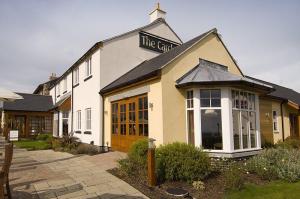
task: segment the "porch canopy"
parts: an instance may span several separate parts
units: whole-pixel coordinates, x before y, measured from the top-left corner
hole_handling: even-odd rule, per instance
[[[180,88],[193,86],[196,85],[210,85],[227,86],[231,86],[241,88],[250,88],[258,92],[264,93],[268,93],[274,90],[272,86],[263,83],[246,77],[233,74],[229,72],[227,67],[219,64],[202,59],[200,59],[199,64],[180,78],[176,82],[176,87]]]
[[[7,89],[1,88],[0,86],[0,101],[13,101],[17,99],[23,99],[23,97]]]

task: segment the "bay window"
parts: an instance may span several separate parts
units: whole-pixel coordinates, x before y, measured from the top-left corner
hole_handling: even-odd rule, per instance
[[[189,90],[191,91],[187,91],[186,105],[187,113],[187,124],[188,140],[188,144],[194,145],[195,144],[194,139],[194,110],[193,95],[193,90]]]
[[[257,138],[256,129],[257,131],[256,122],[255,95],[251,93],[237,90],[232,90],[232,108],[233,130],[234,150],[242,149],[257,148]]]
[[[200,99],[201,123],[202,143],[202,147],[205,149],[223,150],[222,136],[222,132],[221,101],[221,90],[219,89],[201,89],[200,92]]]

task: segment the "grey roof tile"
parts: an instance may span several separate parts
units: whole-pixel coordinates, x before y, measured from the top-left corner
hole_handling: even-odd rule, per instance
[[[49,110],[49,109],[53,107],[52,97],[50,96],[38,95],[34,94],[20,93],[16,93],[20,95],[25,99],[16,100],[13,102],[3,102],[3,106],[2,108],[3,110],[16,111],[32,111],[45,112]]]

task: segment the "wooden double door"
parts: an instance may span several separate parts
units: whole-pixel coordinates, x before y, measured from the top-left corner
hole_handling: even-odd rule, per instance
[[[143,138],[148,137],[148,100],[147,95],[140,95],[142,96],[137,96],[117,101],[111,103],[111,141],[112,149],[114,150],[126,152],[128,151],[133,142]]]

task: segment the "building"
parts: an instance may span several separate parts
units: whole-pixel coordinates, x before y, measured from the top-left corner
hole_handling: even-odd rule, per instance
[[[289,137],[299,139],[300,135],[300,94],[293,90],[285,87],[268,82],[249,77],[250,78],[272,86],[275,90],[268,94],[260,97],[260,120],[262,136],[262,144],[274,144],[281,140],[282,141]]]
[[[102,146],[109,146],[114,150],[127,151],[133,142],[141,138],[150,137],[156,139],[156,145],[169,143],[177,141],[189,143],[203,148],[212,156],[237,157],[256,154],[261,148],[262,143],[269,142],[273,143],[293,135],[299,136],[299,93],[286,88],[281,91],[283,87],[246,76],[237,64],[215,29],[206,32],[184,43],[180,39],[164,19],[166,14],[159,6],[150,15],[150,23],[145,26],[111,38],[96,43],[50,86],[50,93],[52,97],[54,106],[53,131],[54,136],[62,136],[71,132],[83,142]],[[284,121],[281,128],[279,122],[281,117]],[[278,133],[273,130],[278,125]]]
[[[139,64],[181,44],[181,40],[171,28],[164,19],[165,13],[159,7],[150,14],[151,22],[147,25],[117,36],[98,42],[94,45],[81,57],[60,77],[50,89],[50,93],[53,99],[54,105],[54,136],[60,136],[72,132],[83,142],[102,146],[104,145],[102,121],[103,121],[103,100],[99,93],[100,90],[113,81]]]
[[[53,104],[51,96],[36,95],[34,94],[16,93],[24,98],[22,99],[18,99],[13,102],[9,102],[9,101],[1,103],[0,108],[1,113],[0,117],[1,125],[1,131],[4,136],[8,136],[10,130],[19,130],[19,137],[23,138],[28,137],[42,133],[51,133],[53,130],[53,114],[49,111],[53,106]]]
[[[50,95],[50,90],[49,88],[53,86],[55,84],[56,78],[57,80],[56,74],[52,73],[50,77],[49,76],[49,81],[39,84],[37,88],[34,90],[33,94],[44,95]]]

